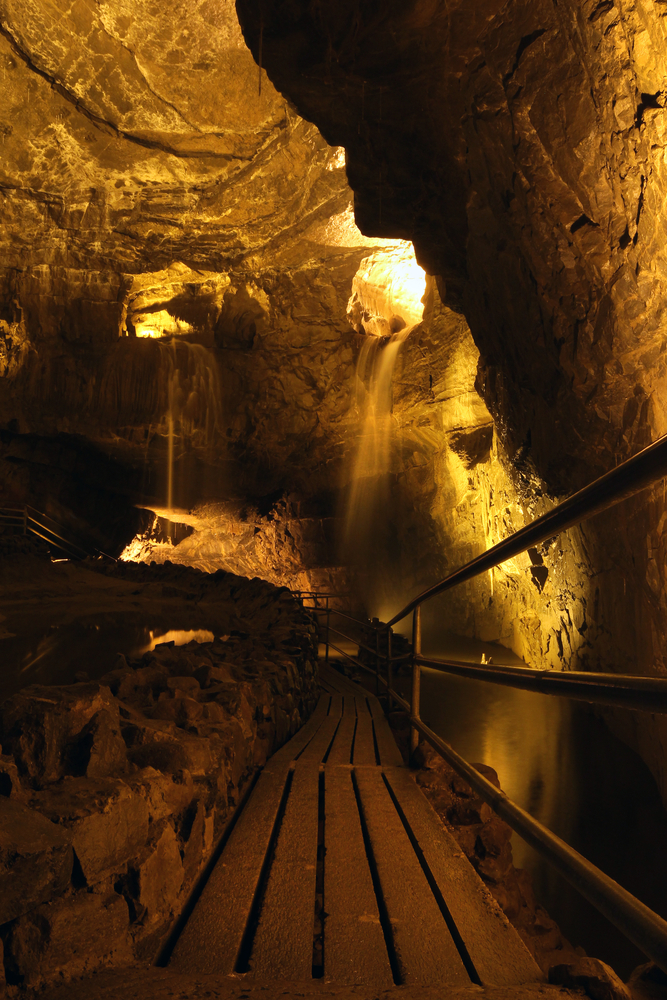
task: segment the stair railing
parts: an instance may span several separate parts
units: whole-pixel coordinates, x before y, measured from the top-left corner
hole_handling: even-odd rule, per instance
[[[81,560],[93,554],[116,560],[101,550],[97,549],[89,551],[69,539],[62,533],[65,529],[47,515],[28,505],[14,506],[0,506],[0,526],[21,531],[25,536],[29,533],[41,539],[62,552],[67,558]]]
[[[667,434],[660,439],[489,549],[413,599],[387,623],[363,622],[348,613],[330,607],[328,594],[325,607],[320,609],[316,598],[313,611],[326,611],[326,660],[331,647],[359,668],[375,674],[376,688],[385,687],[389,709],[394,701],[409,714],[411,728],[410,749],[413,756],[421,735],[526,842],[550,862],[569,882],[642,951],[667,973],[667,922],[586,859],[499,790],[421,720],[421,668],[429,668],[509,686],[640,711],[667,714],[667,678],[529,668],[485,663],[481,665],[422,656],[421,605],[442,593],[481,574],[638,493],[667,476]],[[412,613],[412,653],[392,656],[392,627]],[[343,617],[375,633],[374,646],[358,641],[330,624],[331,614]],[[393,665],[409,658],[412,669],[411,697],[409,702],[393,687]],[[330,641],[331,633],[354,643],[375,659],[375,670]]]

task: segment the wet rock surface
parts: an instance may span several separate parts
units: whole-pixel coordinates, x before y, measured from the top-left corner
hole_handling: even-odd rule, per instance
[[[110,565],[92,571],[69,567],[67,587],[101,575],[117,588],[129,579],[132,586],[159,587],[163,594],[177,593],[179,601],[209,602],[238,627],[206,643],[164,644],[129,662],[120,656],[115,668],[95,682],[27,686],[0,704],[1,783],[0,790],[0,926],[9,986],[33,986],[88,973],[101,966],[151,960],[207,859],[248,782],[265,761],[306,720],[317,698],[315,671],[317,650],[313,622],[286,590],[220,572],[211,577],[185,567]],[[33,583],[47,586],[51,563],[27,556]]]

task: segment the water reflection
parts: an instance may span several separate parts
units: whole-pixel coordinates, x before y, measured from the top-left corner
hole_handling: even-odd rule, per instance
[[[425,670],[422,685],[423,719],[469,761],[484,763],[496,768],[504,791],[515,801],[658,913],[667,917],[667,863],[664,852],[667,835],[667,820],[654,779],[638,755],[617,739],[587,706],[561,698],[521,691]],[[516,835],[512,838],[515,864],[532,872],[537,897],[574,945],[581,945],[589,954],[607,961],[623,977],[646,958]],[[457,650],[430,645],[426,654],[463,658],[460,642]],[[480,662],[477,648],[466,658]]]
[[[0,643],[0,654],[2,665],[0,673],[0,702],[22,688],[32,684],[68,684],[78,680],[96,680],[115,667],[119,653],[129,657],[138,657],[162,643],[173,642],[178,646],[193,641],[202,643],[214,641],[214,633],[205,629],[171,629],[166,625],[154,622],[146,624],[123,615],[110,615],[106,614],[93,621],[84,619],[61,625],[44,624],[34,626],[30,631],[20,629],[21,634],[4,637]]]

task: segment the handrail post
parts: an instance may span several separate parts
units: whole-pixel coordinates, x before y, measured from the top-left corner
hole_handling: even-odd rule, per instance
[[[23,511],[23,533],[25,537],[27,535],[28,525],[28,510],[27,506],[24,506]]]
[[[391,692],[393,685],[392,653],[391,628],[387,628],[387,686],[387,710],[391,712],[393,702]]]
[[[415,718],[420,719],[420,702],[421,668],[416,658],[422,654],[421,641],[422,637],[421,626],[421,604],[414,609],[413,616],[412,639],[412,681],[411,704],[411,715]],[[412,725],[410,736],[410,762],[412,762],[419,743],[419,731]]]
[[[380,690],[380,635],[378,626],[379,622],[379,618],[373,618],[372,621],[373,628],[375,629],[376,647],[376,696],[379,696]]]
[[[325,659],[325,663],[328,667],[329,661],[329,650],[330,628],[330,618],[329,597],[327,594],[326,601],[326,638]]]

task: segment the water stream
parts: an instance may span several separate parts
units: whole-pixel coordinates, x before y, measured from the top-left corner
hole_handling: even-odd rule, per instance
[[[392,414],[392,378],[396,362],[402,345],[413,327],[407,327],[389,337],[367,336],[362,346],[357,363],[355,380],[357,409],[361,417],[361,431],[354,459],[351,481],[345,515],[344,534],[344,552],[355,563],[367,556],[369,544],[374,536],[374,526],[388,502],[388,474],[391,470],[392,444],[394,421]]]
[[[210,452],[220,435],[222,416],[220,379],[216,359],[212,350],[174,337],[170,341],[160,342],[161,353],[159,378],[163,386],[163,395],[166,401],[163,432],[167,440],[167,475],[166,506],[172,510],[177,500],[177,486],[175,479],[178,461],[191,450]]]

